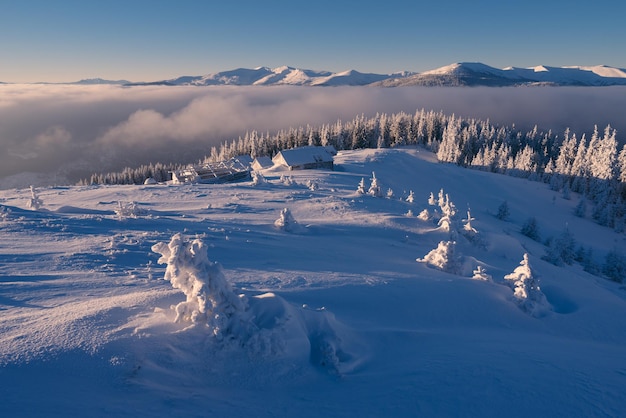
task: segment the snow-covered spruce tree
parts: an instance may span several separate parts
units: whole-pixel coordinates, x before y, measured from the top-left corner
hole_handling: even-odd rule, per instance
[[[581,197],[579,201],[574,210],[574,215],[581,218],[585,218],[587,211],[587,205],[585,197]]]
[[[610,280],[620,283],[626,283],[626,257],[613,248],[606,256],[604,265],[602,267],[602,273],[606,275]]]
[[[226,279],[220,264],[216,262],[211,262],[208,258],[206,245],[199,239],[188,241],[184,240],[182,234],[177,233],[171,239],[169,243],[160,242],[152,246],[152,251],[161,255],[158,264],[167,264],[164,279],[170,281],[174,288],[182,290],[187,299],[175,306],[176,316],[175,322],[187,322],[208,326],[215,337],[222,338],[232,333],[234,327],[238,325],[236,318],[246,310],[246,300],[235,293]]]
[[[505,221],[509,218],[510,214],[509,205],[508,207],[508,203],[506,200],[502,202],[498,208],[496,215],[496,218]]]
[[[297,232],[300,230],[300,226],[295,219],[288,208],[284,208],[281,212],[279,217],[274,223],[275,226],[280,229],[287,232]]]
[[[520,232],[524,235],[536,241],[540,241],[540,234],[538,225],[537,221],[535,217],[529,217],[524,223],[521,228]]]
[[[378,197],[382,196],[382,191],[380,186],[378,185],[378,181],[376,177],[375,172],[372,172],[372,177],[370,186],[367,193],[371,196]]]
[[[437,248],[432,250],[422,258],[415,259],[416,261],[421,262],[438,269],[453,274],[457,274],[460,272],[461,264],[460,260],[455,251],[456,242],[452,241],[440,241]]]
[[[550,306],[540,288],[534,276],[527,253],[525,253],[519,266],[511,273],[503,277],[514,292],[514,299],[520,308],[533,316],[540,316],[549,310]]]
[[[564,264],[570,265],[575,261],[576,255],[576,241],[567,227],[558,237],[549,239],[547,245],[546,254],[541,258],[544,260],[561,267]]]
[[[407,198],[406,197],[406,202],[411,203],[415,202],[414,201],[414,193],[411,189]]]
[[[450,201],[448,194],[443,195],[443,188],[440,192],[440,197],[438,201],[441,211],[441,217],[438,222],[439,227],[448,232],[452,234],[456,234],[457,225],[456,224],[457,222],[456,217],[457,211],[454,203]]]
[[[39,197],[37,192],[34,186],[31,185],[30,188],[31,196],[28,202],[28,207],[34,210],[38,210],[42,207],[43,203],[43,202]]]

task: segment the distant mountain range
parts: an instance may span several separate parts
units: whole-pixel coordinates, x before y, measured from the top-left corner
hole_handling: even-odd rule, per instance
[[[132,83],[128,85],[191,85],[200,86],[223,85],[236,85],[240,86],[251,85],[267,86],[272,85],[323,86],[359,86],[368,85],[393,78],[405,78],[416,73],[404,72],[389,74],[362,73],[354,70],[335,73],[327,71],[319,71],[283,66],[275,68],[261,67],[250,69],[242,68],[200,76],[184,76],[172,79],[146,83]]]
[[[337,73],[299,69],[285,66],[276,68],[260,67],[253,69],[243,68],[200,76],[187,76],[149,83],[133,83],[128,85],[194,85],[198,86],[221,85],[265,85],[334,86],[379,86],[386,87],[409,86],[513,86],[536,85],[571,86],[595,86],[626,85],[626,70],[607,66],[588,66],[556,67],[540,66],[529,68],[510,67],[502,69],[495,68],[481,63],[457,63],[436,69],[420,73],[406,71],[392,74],[383,74],[363,73],[352,70]]]
[[[283,85],[310,86],[374,86],[389,87],[412,86],[491,86],[495,87],[508,86],[546,85],[555,86],[599,86],[626,85],[626,69],[611,67],[602,65],[594,66],[577,66],[559,67],[539,66],[526,68],[512,67],[500,69],[480,63],[463,62],[420,73],[406,71],[388,74],[363,73],[353,70],[335,73],[327,71],[317,71],[284,66],[275,68],[261,67],[252,69],[242,68],[199,76],[183,76],[172,79],[149,82],[129,82],[125,80],[106,80],[98,78],[83,80],[69,84],[87,85],[102,84],[113,84],[131,86],[163,85],[170,86],[202,86],[225,85],[247,86],[252,85],[264,86]]]

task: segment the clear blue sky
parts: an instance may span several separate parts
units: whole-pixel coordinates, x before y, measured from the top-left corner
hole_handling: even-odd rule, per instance
[[[597,0],[580,3],[544,0],[469,2],[465,0],[400,1],[390,0],[371,2],[312,0],[305,1],[189,0],[166,1],[156,0],[0,0],[0,82],[72,81],[95,77],[136,81],[152,81],[184,75],[200,75],[242,67],[289,65],[306,69],[337,71],[356,69],[366,72],[388,73],[401,70],[424,71],[457,62],[478,61],[495,67],[548,65],[555,66],[604,64],[626,69],[626,3],[615,0]]]

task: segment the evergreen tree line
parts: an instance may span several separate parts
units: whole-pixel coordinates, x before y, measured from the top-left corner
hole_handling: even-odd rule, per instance
[[[579,138],[567,129],[562,137],[551,132],[540,132],[536,126],[528,133],[513,126],[496,126],[488,120],[466,119],[421,109],[412,114],[402,112],[391,114],[379,113],[373,117],[357,116],[352,121],[327,124],[315,127],[309,125],[281,130],[274,134],[249,131],[242,137],[214,146],[200,162],[219,162],[241,155],[260,156],[273,156],[280,150],[309,145],[333,146],[338,150],[396,147],[406,145],[420,145],[436,153],[439,161],[457,164],[465,167],[526,178],[547,183],[555,190],[562,191],[563,197],[568,198],[571,191],[578,192],[584,197],[575,213],[585,217],[589,211],[595,221],[620,231],[626,230],[626,144],[620,151],[615,130],[608,125],[601,136],[596,126],[589,140],[584,134]],[[93,175],[81,184],[140,184],[150,177],[158,181],[170,180],[170,171],[181,167],[158,163],[134,169],[128,168],[118,173]]]

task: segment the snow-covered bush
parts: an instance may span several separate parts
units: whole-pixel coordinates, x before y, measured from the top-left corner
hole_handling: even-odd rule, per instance
[[[372,177],[370,186],[367,193],[371,196],[375,197],[379,197],[382,196],[382,192],[381,188],[378,184],[378,181],[376,177],[375,172],[372,172]]]
[[[134,218],[145,215],[147,212],[134,202],[124,202],[118,201],[118,206],[115,210],[116,215],[119,219]]]
[[[252,177],[252,185],[255,186],[263,185],[267,183],[267,182],[265,178],[260,172],[256,171],[252,171],[251,175]]]
[[[43,206],[43,202],[39,197],[35,188],[31,184],[30,188],[31,196],[28,202],[27,206],[32,209],[34,210],[38,210]]]
[[[525,253],[519,266],[511,273],[503,277],[514,291],[514,299],[521,309],[533,316],[541,316],[551,308],[540,288],[533,274],[527,253]]]
[[[423,209],[417,217],[421,220],[423,221],[427,221],[429,220],[431,216],[428,210],[427,209]]]
[[[437,248],[432,250],[422,258],[415,259],[416,261],[425,263],[430,266],[449,273],[458,274],[461,264],[459,258],[456,254],[455,248],[457,243],[453,241],[440,241]]]
[[[390,188],[388,188],[386,193],[386,197],[389,199],[392,199],[394,197],[394,193],[392,189]]]
[[[286,176],[283,174],[281,174],[281,176],[279,180],[280,182],[281,183],[286,186],[290,186],[293,185],[294,182],[291,176]]]
[[[406,217],[413,217],[414,215],[411,209],[409,209],[405,214]]]
[[[293,216],[288,208],[284,208],[281,212],[279,218],[273,223],[276,227],[287,232],[298,232],[301,228],[300,226]]]
[[[167,264],[164,279],[170,281],[174,288],[179,289],[185,294],[186,300],[175,306],[176,316],[175,322],[187,322],[206,325],[216,337],[221,338],[232,332],[232,328],[238,324],[238,316],[244,312],[246,307],[245,299],[235,293],[226,279],[220,264],[209,261],[207,253],[207,248],[201,240],[186,241],[179,232],[173,236],[168,244],[161,242],[152,246],[152,251],[161,255],[158,264]]]
[[[312,180],[307,180],[306,185],[309,190],[314,191],[318,190],[319,188],[319,186],[317,182]]]
[[[4,206],[0,206],[0,220],[4,222],[8,220],[10,216],[11,212],[11,209]]]
[[[473,275],[472,278],[476,280],[488,281],[492,281],[492,276],[488,274],[487,273],[485,269],[481,266],[480,265],[473,271]]]

